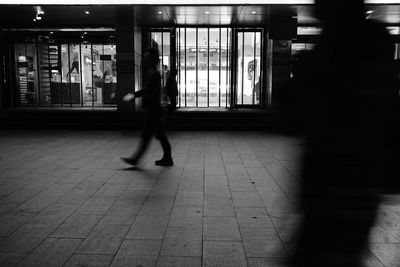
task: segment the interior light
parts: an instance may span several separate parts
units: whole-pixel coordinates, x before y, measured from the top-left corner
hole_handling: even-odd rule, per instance
[[[375,11],[372,10],[370,10],[365,13],[370,14],[371,14]]]
[[[162,11],[158,11],[158,14],[162,14],[163,12]]]
[[[258,13],[255,11],[250,12],[253,14],[254,14]]]
[[[82,33],[86,35],[88,33],[86,32]]]
[[[50,34],[53,34],[55,32],[51,31]]]
[[[86,15],[89,15],[90,13],[87,9],[85,12]]]
[[[205,11],[205,15],[206,13],[207,15],[211,13],[209,11]]]

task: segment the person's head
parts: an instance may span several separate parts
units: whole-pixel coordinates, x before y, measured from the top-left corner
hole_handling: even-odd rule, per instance
[[[314,12],[316,17],[322,21],[327,21],[337,23],[343,22],[343,20],[347,22],[350,21],[357,21],[365,19],[364,6],[364,0],[314,0],[314,6],[315,10]]]
[[[158,67],[159,63],[159,53],[158,49],[154,48],[149,48],[144,52],[143,61],[143,67],[145,68],[149,68],[154,69]]]

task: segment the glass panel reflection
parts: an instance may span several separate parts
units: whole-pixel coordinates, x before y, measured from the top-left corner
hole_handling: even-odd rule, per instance
[[[197,76],[196,75],[197,69],[196,71],[197,66],[196,61],[197,61],[196,41],[197,41],[196,34],[196,29],[192,28],[186,28],[186,62],[185,66],[186,74],[186,107],[196,107],[197,103],[196,98],[197,98],[196,91]]]
[[[16,74],[16,84],[18,92],[19,104],[22,106],[34,106],[38,103],[36,102],[38,92],[37,67],[36,44],[16,44],[15,47]]]
[[[245,32],[238,32],[237,35],[238,44],[237,55],[236,98],[236,104],[241,105],[260,105],[261,83],[261,70],[260,66],[261,62],[261,31],[247,31]]]
[[[180,94],[180,107],[225,107],[229,106],[227,96],[229,93],[229,82],[230,78],[229,61],[230,49],[229,36],[230,30],[227,28],[177,28],[178,74],[178,83]]]
[[[198,28],[198,38],[197,47],[198,45],[197,54],[198,61],[197,68],[197,91],[198,95],[197,97],[198,101],[197,106],[200,107],[207,107],[208,105],[207,99],[208,95],[208,81],[209,83],[208,76],[208,29]]]
[[[220,42],[220,29],[210,29],[209,48],[209,107],[220,107],[220,90],[221,82],[220,84],[221,79],[220,64],[221,59]]]

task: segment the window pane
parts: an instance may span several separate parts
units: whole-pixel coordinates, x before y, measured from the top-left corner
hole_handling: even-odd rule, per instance
[[[42,44],[38,47],[42,47],[39,50],[41,54],[41,58],[50,58],[41,63],[42,68],[47,63],[45,62],[50,62],[51,70],[50,89],[49,91],[48,85],[49,81],[48,76],[49,74],[47,70],[42,69],[40,75],[41,79],[41,104],[43,105],[50,104],[50,98],[55,105],[61,105],[62,85],[62,80],[61,55],[61,46],[57,45],[52,45]],[[69,90],[68,86],[64,87]],[[49,96],[51,91],[51,97]]]
[[[198,31],[198,55],[197,53],[198,59],[198,83],[197,81],[198,86],[197,90],[198,94],[198,107],[207,107],[208,105],[207,101],[208,93],[208,29],[199,28]]]
[[[254,104],[258,105],[259,103],[260,105],[261,93],[261,32],[256,32],[255,35],[255,67],[254,88]]]
[[[220,32],[219,28],[217,29],[210,29],[210,36],[209,45],[210,49],[209,53],[210,55],[209,70],[209,107],[219,107],[220,85],[220,49],[220,37],[219,39]]]
[[[244,63],[243,52],[244,54],[243,48],[244,50],[243,41],[243,32],[239,32],[237,38],[237,48],[238,46],[237,53],[237,65],[238,63],[237,69],[237,73],[236,78],[237,82],[236,89],[237,100],[237,104],[243,104],[242,97],[243,89],[243,85],[244,65],[245,67]]]
[[[255,52],[254,41],[254,34],[256,33],[250,32],[244,32],[244,68],[245,68],[243,80],[243,104],[248,104],[250,105],[254,103],[253,98],[253,93],[255,73],[256,62],[254,61],[255,57],[254,52]]]
[[[220,55],[220,59],[221,63],[220,68],[221,72],[220,81],[221,103],[221,107],[225,107],[226,105],[226,101],[227,93],[226,95],[227,89],[227,67],[228,61],[227,63],[228,57],[227,59],[228,54],[227,43],[227,29],[222,27],[221,32],[221,38],[220,42],[221,46]]]
[[[186,31],[186,102],[188,107],[195,107],[196,105],[196,48],[196,29],[191,28],[187,28]]]
[[[178,76],[179,74],[179,80],[180,100],[180,105],[185,108],[186,104],[186,60],[185,51],[186,53],[185,46],[185,29],[180,27],[179,32],[180,32],[179,36],[180,54],[179,71]]]
[[[36,65],[37,67],[36,46],[33,44],[16,44],[15,46],[16,70],[16,80],[19,99],[19,104],[22,106],[35,106],[37,102],[36,103],[38,85],[37,80]]]
[[[95,68],[92,69],[92,63],[91,44],[81,45],[81,51],[82,79],[82,83],[83,105],[87,106],[91,106],[97,103],[98,99],[101,98],[100,93],[98,92],[95,84],[93,84],[92,75],[95,71]],[[75,81],[71,80],[71,85],[73,85]],[[73,62],[73,58],[71,55],[71,62]],[[98,53],[95,57],[99,57]]]
[[[94,101],[94,105],[102,105],[103,101],[104,91],[104,81],[106,73],[106,69],[105,62],[106,62],[103,49],[103,45],[93,45],[92,48],[93,71],[93,72],[89,71],[87,75],[85,70],[82,76],[86,77],[92,74],[93,84]],[[107,58],[108,62],[112,58]],[[86,64],[83,66],[87,66]],[[84,51],[84,49],[81,50]]]
[[[161,62],[163,67],[163,71],[162,75],[164,87],[166,85],[166,81],[168,76],[168,73],[171,67],[170,52],[170,33],[168,32],[163,32],[162,35],[163,39],[162,40],[162,50],[160,55],[161,57]]]
[[[117,84],[116,59],[116,49],[115,45],[103,45],[104,52],[103,57],[101,61],[103,64],[103,89],[102,94],[103,104],[108,105],[112,104],[116,104],[115,93],[116,88]]]

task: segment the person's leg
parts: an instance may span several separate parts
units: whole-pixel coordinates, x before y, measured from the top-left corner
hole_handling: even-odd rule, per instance
[[[155,123],[156,123],[154,114],[150,112],[149,112],[146,120],[144,129],[141,135],[141,139],[139,144],[136,150],[132,156],[128,158],[122,158],[122,160],[132,165],[136,165],[137,163],[145,152],[148,146],[149,145],[155,129]]]
[[[156,138],[160,141],[163,151],[163,156],[161,160],[156,161],[156,165],[167,166],[172,166],[173,164],[171,149],[171,146],[169,142],[162,123],[161,118],[160,118],[157,125],[156,130]]]

